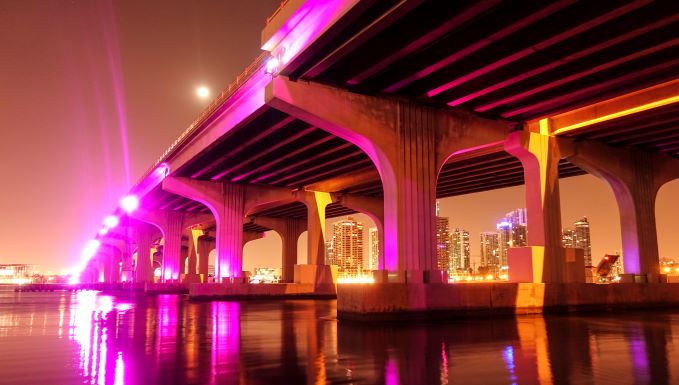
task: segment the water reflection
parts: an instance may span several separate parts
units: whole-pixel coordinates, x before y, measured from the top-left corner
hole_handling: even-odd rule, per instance
[[[624,313],[593,316],[536,316],[495,319],[480,319],[432,324],[402,325],[371,325],[336,322],[334,301],[226,302],[192,303],[178,296],[144,296],[116,297],[92,292],[68,293],[14,293],[0,291],[0,383],[15,384],[35,383],[142,384],[319,384],[328,383],[357,384],[449,384],[667,384],[679,381],[672,369],[679,366],[679,355],[674,347],[679,323],[679,313],[664,312]]]

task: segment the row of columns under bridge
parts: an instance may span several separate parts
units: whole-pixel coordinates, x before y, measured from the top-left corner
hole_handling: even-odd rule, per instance
[[[505,151],[517,157],[523,165],[529,233],[526,247],[509,249],[510,279],[532,282],[559,282],[584,281],[584,263],[577,255],[562,248],[558,162],[564,158],[593,175],[602,178],[612,187],[620,212],[625,272],[651,282],[660,280],[655,214],[655,201],[659,188],[670,180],[679,178],[679,160],[661,154],[644,152],[630,148],[614,148],[597,142],[556,137],[549,134],[549,120],[540,121],[539,130],[529,126],[512,128],[506,122],[484,119],[465,112],[431,108],[404,101],[354,94],[339,89],[310,83],[292,82],[278,76],[266,87],[269,105],[356,144],[371,158],[380,175],[384,192],[384,199],[376,203],[375,198],[337,195],[325,192],[294,190],[258,185],[247,185],[169,177],[162,182],[163,190],[202,203],[210,209],[209,220],[215,222],[216,277],[222,281],[238,281],[242,279],[243,222],[259,207],[298,201],[307,205],[307,223],[293,224],[280,219],[253,218],[263,226],[279,232],[283,241],[283,280],[320,282],[329,279],[330,270],[325,264],[325,207],[334,200],[341,200],[348,207],[371,216],[382,232],[377,282],[437,283],[445,281],[445,273],[437,269],[435,246],[435,216],[436,184],[439,171],[449,158],[475,148],[502,143]],[[180,279],[181,234],[187,228],[207,221],[202,214],[160,211],[147,212],[140,210],[131,215],[135,220],[156,225],[165,239],[162,266],[162,279],[170,281]],[[305,226],[308,231],[308,263],[291,269],[296,257],[296,238]],[[143,257],[135,273],[137,280],[149,280],[148,258]],[[140,245],[148,239],[140,235],[144,230],[134,230]]]

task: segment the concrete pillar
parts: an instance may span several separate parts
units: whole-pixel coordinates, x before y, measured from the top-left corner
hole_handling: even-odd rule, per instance
[[[103,282],[108,283],[115,283],[120,282],[120,265],[121,253],[119,249],[113,246],[107,245],[104,246],[101,254],[103,267]]]
[[[157,230],[149,224],[141,223],[137,223],[133,229],[133,236],[137,244],[137,258],[135,274],[135,282],[153,282],[153,270],[150,252],[154,234]]]
[[[216,246],[217,254],[216,259],[215,274],[217,278],[228,282],[235,281],[240,281],[243,275],[242,266],[242,226],[245,213],[250,210],[258,204],[265,204],[273,201],[294,200],[290,190],[263,186],[245,185],[226,182],[211,182],[178,177],[169,177],[163,180],[163,189],[168,191],[202,203],[208,207],[214,216],[216,223]]]
[[[251,218],[253,223],[265,227],[278,233],[282,241],[282,271],[281,282],[289,283],[294,282],[294,266],[297,262],[297,243],[299,236],[307,229],[307,222],[302,220],[286,218],[258,217]]]
[[[164,241],[162,257],[161,276],[161,280],[165,282],[177,282],[180,278],[182,245],[182,236],[184,229],[213,220],[211,214],[195,213],[189,213],[170,210],[160,210],[150,211],[139,209],[130,215],[135,219],[152,224],[159,228],[162,232]]]
[[[518,131],[510,134],[505,144],[505,150],[519,159],[523,165],[525,185],[528,228],[527,247],[509,249],[508,255],[510,280],[517,282],[564,282],[568,273],[562,245],[560,199],[559,191],[558,166],[561,154],[555,138],[544,134],[526,131]],[[584,264],[581,273],[584,280]]]
[[[201,276],[202,282],[207,282],[208,273],[209,255],[211,250],[215,249],[215,241],[210,237],[202,236],[198,238],[197,246],[198,260],[198,274]]]
[[[446,273],[437,270],[435,247],[435,210],[436,180],[438,172],[450,155],[460,150],[504,140],[508,127],[507,123],[482,119],[465,112],[431,108],[393,99],[360,95],[336,88],[305,82],[292,82],[279,75],[266,86],[265,97],[268,105],[323,129],[360,147],[373,161],[380,175],[384,190],[384,239],[385,269],[389,271],[389,280],[404,282],[442,282]]]
[[[655,213],[655,201],[659,190],[663,185],[671,180],[679,178],[679,160],[664,155],[650,153],[628,148],[615,148],[593,141],[583,141],[575,142],[563,140],[562,145],[569,161],[591,174],[603,179],[610,185],[616,198],[620,215],[625,273],[638,276],[640,281],[658,282],[659,278],[659,261]]]
[[[163,260],[161,270],[161,276],[164,282],[177,282],[180,278],[180,267],[183,225],[182,220],[182,213],[173,211],[167,211],[164,213],[165,219],[162,227],[164,240],[163,247]]]
[[[128,247],[122,254],[121,278],[121,282],[131,282],[134,280],[133,263],[133,257],[131,252]]]
[[[198,247],[198,238],[202,235],[203,231],[200,229],[191,229],[188,233],[188,266],[185,277],[185,281],[191,283],[197,283],[201,282],[200,277],[197,271],[197,263],[198,255],[197,251]]]

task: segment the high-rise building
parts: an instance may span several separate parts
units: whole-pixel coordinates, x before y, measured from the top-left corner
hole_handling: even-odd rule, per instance
[[[564,229],[562,232],[562,244],[564,248],[575,248],[575,236],[576,238],[575,231],[572,229]]]
[[[450,266],[450,244],[449,221],[447,217],[436,217],[436,242],[437,264],[439,270],[449,271]]]
[[[583,249],[584,255],[584,263],[586,267],[592,266],[592,259],[589,222],[585,216],[574,224],[574,229],[566,229],[562,230],[562,245],[566,248],[574,248]]]
[[[470,251],[469,232],[463,229],[456,228],[450,233],[451,240],[450,244],[451,250],[451,264],[449,272],[454,273],[459,269],[464,270],[468,270],[470,266]]]
[[[379,235],[378,231],[376,227],[371,227],[373,228],[369,228],[369,263],[368,270],[378,270],[379,262],[378,263],[379,253]]]
[[[575,229],[575,247],[579,248],[584,250],[584,260],[585,266],[592,266],[592,261],[590,235],[590,230],[589,223],[586,217],[584,217],[578,221],[574,223]]]
[[[497,272],[500,262],[500,238],[498,232],[483,232],[480,234],[481,248],[481,266],[490,269],[488,271]]]
[[[512,228],[512,243],[511,247],[520,247],[527,246],[527,226],[520,224],[514,224]]]
[[[333,249],[333,241],[332,239],[328,241],[325,241],[325,246],[326,264],[329,265],[337,265],[337,263]]]
[[[508,266],[507,255],[507,249],[512,248],[512,223],[505,220],[497,224],[496,227],[498,235],[498,240],[499,264],[501,266]]]
[[[527,225],[527,212],[526,208],[519,208],[510,212],[505,215],[505,220],[513,225],[520,225],[526,227]]]
[[[363,223],[355,221],[351,216],[346,219],[333,223],[332,254],[331,262],[338,266],[338,273],[340,277],[349,278],[355,278],[362,274],[363,266]]]

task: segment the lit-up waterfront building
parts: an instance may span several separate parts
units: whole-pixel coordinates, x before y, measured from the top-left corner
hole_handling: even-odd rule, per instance
[[[0,283],[11,283],[13,284],[30,283],[34,274],[36,274],[37,270],[37,266],[29,264],[0,264]]]
[[[481,266],[487,269],[491,273],[498,273],[500,262],[500,257],[499,234],[496,232],[483,232],[480,234],[481,250]]]
[[[526,208],[519,208],[510,212],[505,215],[505,221],[510,223],[515,226],[518,225],[526,227],[527,225],[527,212]]]
[[[575,231],[572,229],[564,229],[562,232],[562,243],[564,248],[575,248]]]
[[[586,217],[583,217],[582,219],[574,223],[575,229],[575,247],[579,248],[584,250],[584,260],[585,266],[592,266],[592,255],[591,251],[590,230],[589,223]]]
[[[436,242],[437,266],[439,270],[449,271],[451,263],[450,258],[450,240],[449,221],[448,217],[441,217],[439,210],[439,200],[436,203]]]
[[[467,271],[470,267],[470,249],[469,232],[463,229],[456,228],[450,233],[451,263],[449,272],[452,274],[459,270],[463,270]]]
[[[333,223],[332,252],[328,259],[330,264],[338,266],[339,278],[357,278],[362,274],[363,266],[363,223],[355,221],[351,216],[346,219]]]
[[[369,263],[368,270],[378,270],[379,266],[378,267],[379,261],[378,262],[379,251],[379,235],[378,231],[376,227],[371,227],[368,232],[369,236]]]
[[[592,260],[590,230],[589,223],[586,217],[574,223],[574,229],[566,229],[562,230],[562,245],[566,248],[574,248],[583,249],[584,253],[584,260],[585,266],[592,266]]]
[[[508,266],[507,255],[507,249],[512,247],[512,223],[506,221],[502,221],[496,225],[498,236],[499,260],[500,266]]]

